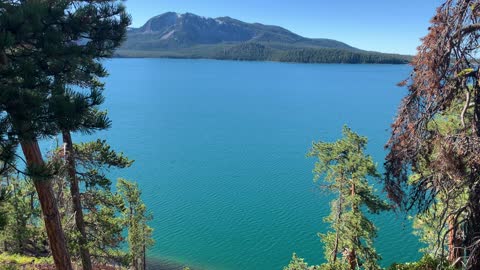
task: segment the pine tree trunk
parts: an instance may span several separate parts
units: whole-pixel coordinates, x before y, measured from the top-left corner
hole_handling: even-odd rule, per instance
[[[75,213],[75,223],[77,228],[80,233],[79,241],[80,247],[80,255],[82,262],[83,270],[92,270],[92,265],[90,253],[87,246],[87,238],[82,205],[81,201],[79,184],[78,179],[76,175],[76,167],[72,140],[70,131],[62,131],[63,142],[64,142],[66,149],[66,155],[67,169],[70,186],[71,198],[72,196],[73,209]]]
[[[350,267],[351,270],[352,270],[356,269],[357,263],[356,252],[354,247],[352,246],[348,254],[348,260]],[[351,193],[352,205],[352,209],[353,213],[357,212],[359,206],[353,203],[354,200],[353,199],[356,195],[355,183],[353,183],[353,179],[352,178]]]
[[[355,249],[352,248],[349,252],[348,255],[348,260],[350,267],[351,270],[355,270],[357,265],[357,261]]]
[[[334,247],[333,252],[333,263],[336,263],[339,246],[339,232],[340,231],[336,230],[336,234]],[[339,196],[338,205],[337,212],[338,210],[337,216],[337,220],[336,222],[337,224],[341,222],[342,208],[342,195],[340,192]]]
[[[458,229],[459,228],[454,228],[454,221],[451,217],[448,221],[449,230],[448,247],[448,258],[449,262],[457,268],[461,267],[461,261],[460,259],[462,255],[461,242],[456,236]]]
[[[133,258],[132,265],[134,270],[141,270],[139,269],[139,265],[138,261],[140,259],[136,256],[138,256],[138,252],[135,250],[133,253]],[[133,215],[134,211],[132,206],[129,202],[129,210],[130,214],[129,219],[130,226],[129,231],[133,226]],[[130,231],[128,232],[130,233]]]
[[[49,241],[50,247],[56,268],[60,270],[72,270],[72,267],[69,253],[67,249],[65,236],[62,227],[57,203],[54,194],[51,180],[34,175],[32,178],[38,195],[44,219],[45,227]],[[37,141],[33,139],[21,141],[21,146],[27,162],[28,166],[40,168],[44,166],[45,164],[42,157],[39,146]]]
[[[146,264],[147,264],[146,257],[146,246],[147,245],[143,244],[143,262],[142,269],[145,270],[147,269]]]
[[[469,262],[466,268],[470,270],[475,270],[480,269],[480,244],[478,238],[480,234],[480,184],[476,183],[470,192],[469,200],[470,208],[471,214],[470,212],[469,220],[464,229],[464,232],[466,236],[466,241],[465,243],[468,248],[467,250],[468,260]]]

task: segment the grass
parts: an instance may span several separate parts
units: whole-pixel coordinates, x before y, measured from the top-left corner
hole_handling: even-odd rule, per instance
[[[40,265],[53,265],[53,259],[50,257],[41,258],[31,257],[23,255],[4,253],[0,254],[0,270],[6,270],[29,269],[36,269]]]

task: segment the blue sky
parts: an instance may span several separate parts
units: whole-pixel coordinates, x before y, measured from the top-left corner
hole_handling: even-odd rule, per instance
[[[127,0],[126,5],[129,12],[132,16],[134,28],[140,26],[153,16],[169,11],[182,13],[189,12],[202,16],[213,17],[228,16],[248,22],[257,22],[281,26],[306,37],[317,38],[330,38],[345,42],[351,45],[362,49],[395,53],[414,54],[421,38],[426,34],[430,18],[434,15],[435,9],[444,1],[438,0],[327,0]]]

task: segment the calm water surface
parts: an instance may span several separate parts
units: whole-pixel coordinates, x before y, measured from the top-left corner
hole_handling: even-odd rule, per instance
[[[316,65],[195,60],[135,59],[115,59],[106,63],[110,76],[107,80],[106,105],[114,125],[111,130],[97,134],[137,161],[132,168],[114,175],[137,180],[143,190],[143,198],[156,217],[152,224],[156,244],[150,251],[149,257],[178,262],[202,269],[217,270],[280,269],[287,264],[294,251],[311,263],[323,263],[323,249],[317,233],[327,231],[327,226],[321,221],[329,212],[329,195],[320,191],[312,181],[313,160],[304,156],[314,140],[337,140],[345,123],[360,134],[370,137],[368,151],[381,166],[385,154],[383,146],[388,137],[388,129],[404,91],[395,85],[409,73],[409,67],[400,65]],[[375,218],[380,232],[375,246],[384,259],[382,264],[417,259],[419,243],[412,234],[409,222],[394,213],[381,215]]]

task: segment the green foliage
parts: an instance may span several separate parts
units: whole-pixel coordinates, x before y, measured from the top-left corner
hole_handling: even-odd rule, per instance
[[[127,254],[122,247],[125,243],[123,234],[124,230],[123,225],[124,221],[120,214],[123,202],[120,196],[109,190],[97,189],[99,190],[87,190],[83,195],[84,200],[83,205],[85,214],[85,218],[88,243],[88,247],[92,256],[98,261],[106,263],[113,261],[128,265]],[[69,242],[71,247],[74,246],[75,254],[78,254],[79,248],[76,234],[78,234],[78,230],[72,230],[69,234]]]
[[[228,48],[224,48],[226,49],[222,52],[218,53],[218,55],[214,58],[219,59],[238,60],[247,61],[263,61],[267,60],[272,59],[272,55],[274,52],[274,50],[261,44],[255,43],[245,43]]]
[[[147,210],[145,205],[141,199],[141,192],[137,183],[131,182],[124,179],[118,179],[117,184],[117,189],[124,202],[124,207],[122,212],[124,224],[128,230],[128,242],[130,255],[134,269],[142,269],[141,266],[147,263],[144,261],[146,249],[154,244],[152,237],[153,229],[147,224],[153,217]]]
[[[0,266],[2,265],[11,264],[19,266],[26,265],[35,264],[39,265],[46,264],[53,264],[53,258],[51,257],[46,257],[42,258],[26,256],[18,254],[5,253],[1,253],[0,256]]]
[[[318,159],[314,167],[315,182],[322,178],[325,184],[324,188],[338,196],[331,204],[331,214],[323,220],[330,224],[332,231],[320,235],[325,245],[325,257],[331,266],[345,267],[341,264],[356,265],[365,269],[378,269],[377,261],[380,257],[376,252],[373,246],[373,240],[376,236],[376,229],[374,225],[365,215],[362,209],[365,207],[368,211],[375,214],[389,209],[388,204],[377,196],[373,188],[368,182],[369,178],[380,178],[372,158],[364,153],[367,142],[366,138],[358,135],[345,126],[343,130],[343,138],[333,143],[325,142],[314,143],[312,148],[308,154],[309,157],[314,157]],[[343,262],[339,262],[338,257],[342,257]]]
[[[425,255],[421,260],[417,262],[398,264],[392,264],[389,268],[388,266],[387,270],[435,270],[439,269],[446,270],[452,270],[459,269],[449,265],[448,262],[442,262],[437,259],[435,259],[428,255]]]
[[[303,258],[299,258],[295,253],[292,255],[292,259],[288,266],[284,267],[283,270],[308,270],[308,265],[304,260]]]
[[[74,0],[72,1],[1,1],[0,6],[0,57],[0,118],[2,125],[0,142],[12,140],[17,144],[21,144],[27,165],[26,174],[35,182],[45,219],[51,249],[57,268],[71,269],[70,256],[66,246],[64,234],[55,197],[52,191],[53,176],[56,172],[51,170],[44,162],[38,144],[38,139],[60,133],[66,134],[75,131],[90,133],[96,130],[107,128],[110,124],[105,112],[98,111],[98,106],[103,102],[101,78],[108,76],[101,61],[106,57],[110,57],[125,37],[130,19],[121,0],[104,0],[96,1]],[[86,245],[81,205],[75,175],[75,168],[70,167],[73,198],[74,197],[77,226],[81,234],[77,237],[82,246]],[[86,269],[91,269],[90,257],[84,248],[82,260]],[[5,152],[2,144],[1,153]]]
[[[45,244],[46,236],[41,225],[41,211],[38,206],[38,201],[33,184],[22,179],[10,177],[4,182],[6,193],[6,203],[2,205],[2,211],[7,213],[6,223],[3,231],[0,231],[0,240],[3,244],[4,251],[8,251],[14,253],[19,253],[29,251],[38,256],[44,256],[48,254],[48,250]]]
[[[0,71],[0,85],[2,92],[0,103],[9,115],[11,132],[22,138],[32,139],[43,136],[54,135],[61,129],[88,131],[100,124],[103,128],[105,123],[101,113],[89,110],[102,102],[101,93],[103,86],[99,79],[107,75],[100,60],[111,55],[124,39],[130,20],[121,1],[73,1],[48,2],[40,1],[3,1],[1,8],[6,11],[0,14],[0,23],[4,39],[0,42],[0,55],[7,59]],[[65,86],[81,88],[88,91],[76,91]]]
[[[282,269],[285,270],[310,270],[323,269],[318,266],[308,266],[308,265],[304,260],[303,258],[299,258],[295,253],[293,253],[292,258],[290,262],[287,266]]]
[[[7,207],[8,209],[8,203],[7,199],[8,195],[8,187],[4,187],[0,186],[0,232],[4,230],[5,226],[8,224],[8,212]]]
[[[300,258],[294,253],[290,262],[287,266],[282,269],[285,270],[348,270],[350,269],[348,265],[346,263],[337,261],[338,262],[333,263],[333,262],[320,265],[309,266],[305,261],[303,258]]]
[[[401,55],[379,53],[356,50],[320,48],[311,48],[307,45],[305,48],[292,46],[287,44],[274,44],[263,42],[249,42],[234,45],[228,44],[201,45],[173,50],[163,49],[152,50],[122,49],[118,50],[115,55],[119,57],[164,58],[180,58],[195,59],[202,58],[222,60],[268,61],[299,63],[338,63],[361,64],[405,64],[410,61],[410,57]]]
[[[467,216],[458,211],[467,203],[469,190],[465,187],[457,186],[455,189],[455,196],[452,196],[452,191],[441,190],[437,192],[437,198],[433,201],[429,208],[413,217],[413,222],[414,232],[426,246],[421,251],[433,258],[445,258],[449,250],[449,245],[456,246],[457,250],[464,248],[459,246],[464,241],[461,239],[462,231],[462,226],[459,222]],[[443,136],[449,136],[458,132],[462,129],[461,118],[461,113],[464,105],[459,99],[449,107],[430,121],[427,126],[430,131],[436,130]],[[444,145],[439,141],[430,141],[431,151],[420,158],[414,172],[410,173],[408,184],[415,185],[426,178],[437,178],[439,171],[430,166],[441,155],[444,149]],[[466,118],[465,123],[469,124],[468,120],[474,112],[470,109],[465,111]],[[452,175],[441,175],[442,180],[452,177],[459,177]],[[450,232],[454,238],[452,243],[449,243]],[[457,251],[457,256],[462,253]]]
[[[112,169],[120,169],[130,167],[133,162],[124,155],[115,151],[103,140],[98,140],[91,142],[74,144],[74,154],[76,165],[78,179],[83,187],[82,200],[82,205],[84,209],[84,217],[86,225],[87,239],[88,247],[92,256],[98,261],[107,263],[113,260],[128,266],[129,261],[127,253],[123,251],[122,247],[125,243],[125,239],[123,234],[126,222],[122,213],[126,203],[121,195],[111,190],[111,181],[107,175]],[[74,254],[79,254],[78,237],[79,232],[75,229],[67,231],[70,248],[75,251]],[[57,156],[62,154],[62,148],[56,151]],[[65,204],[70,204],[71,198],[66,198]],[[68,185],[65,177],[59,181],[65,181],[64,187]],[[71,207],[66,207],[64,211],[70,211]]]
[[[325,48],[321,49],[304,48],[300,49],[289,50],[281,54],[277,61],[284,62],[318,63],[338,63],[361,64],[371,63],[384,64],[404,64],[408,63],[409,59],[408,57],[398,55],[361,51],[356,51],[341,49],[329,49]]]
[[[84,143],[74,144],[74,150],[77,167],[77,174],[80,181],[84,182],[87,189],[96,188],[98,187],[106,189],[110,189],[111,182],[106,175],[111,169],[121,169],[130,167],[133,163],[133,161],[124,156],[123,153],[112,150],[105,140],[96,140],[98,141]]]
[[[111,191],[111,180],[106,176],[110,170],[129,167],[132,163],[126,156],[113,150],[105,141],[98,140],[93,142],[78,144],[74,145],[77,173],[82,189],[81,195],[88,240],[88,247],[95,262],[108,264],[113,262],[126,266],[131,265],[133,258],[141,257],[147,248],[154,243],[151,239],[152,229],[146,224],[152,217],[148,212],[146,206],[140,199],[141,193],[136,184],[120,179],[118,192]],[[45,230],[43,226],[40,207],[32,182],[24,179],[19,179],[9,176],[1,178],[5,193],[5,203],[0,205],[0,212],[6,212],[7,221],[4,230],[0,232],[0,248],[4,251],[21,254],[29,254],[41,258],[49,255]],[[54,177],[52,181],[67,240],[69,250],[74,260],[78,261],[80,256],[79,233],[73,219],[73,210],[68,178],[66,174],[65,164],[62,158],[63,149],[57,149],[50,154],[48,163],[56,168]],[[130,250],[125,250],[126,244],[129,244]]]

